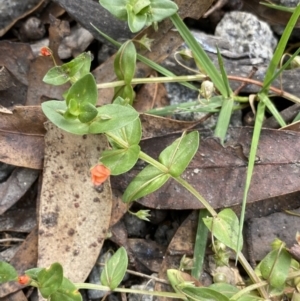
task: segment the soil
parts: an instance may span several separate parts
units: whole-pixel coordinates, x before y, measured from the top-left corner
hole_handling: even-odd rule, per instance
[[[139,161],[129,173],[114,177],[96,191],[90,184],[89,166],[97,163],[97,153],[105,148],[106,142],[74,136],[69,141],[69,135],[51,128],[40,108],[41,103],[50,100],[62,99],[62,95],[69,85],[51,87],[41,81],[53,64],[52,58],[39,56],[41,46],[49,46],[58,64],[66,63],[84,51],[90,51],[93,57],[92,71],[98,83],[116,80],[112,67],[115,50],[94,28],[91,23],[113,38],[119,41],[133,37],[125,23],[116,20],[95,1],[90,0],[84,5],[79,1],[58,0],[46,1],[28,1],[28,5],[0,24],[0,150],[0,261],[10,262],[21,273],[57,256],[62,260],[68,276],[73,277],[73,281],[82,282],[88,277],[87,282],[98,283],[103,264],[110,252],[122,246],[126,249],[129,260],[129,271],[122,283],[126,288],[136,284],[145,290],[149,288],[170,290],[166,285],[152,279],[156,277],[164,278],[166,269],[178,268],[182,257],[192,258],[199,210],[204,208],[196,199],[174,181],[170,181],[158,191],[133,203],[129,211],[149,210],[150,216],[149,221],[141,220],[129,213],[121,197],[129,183],[146,164]],[[135,86],[136,98],[135,107],[141,114],[143,130],[142,150],[156,158],[162,150],[178,138],[183,131],[193,129],[201,133],[200,147],[183,176],[205,197],[216,210],[232,208],[239,217],[252,132],[253,118],[251,107],[241,109],[228,133],[225,147],[212,135],[216,120],[211,114],[203,114],[196,120],[183,121],[170,118],[171,114],[165,119],[155,116],[143,115],[146,111],[167,106],[177,97],[196,101],[195,95],[189,96],[187,91],[174,88],[176,95],[162,84],[146,85]],[[244,236],[245,242],[243,252],[254,267],[271,249],[271,243],[277,237],[291,247],[296,243],[295,236],[298,229],[298,217],[284,212],[289,210],[299,214],[300,201],[298,188],[300,179],[298,145],[300,141],[299,125],[295,124],[286,129],[278,131],[279,126],[271,116],[266,116],[253,177],[249,193]],[[223,1],[206,17],[192,18],[187,12],[185,20],[190,29],[203,31],[211,36],[225,13],[241,9],[253,12],[260,20],[264,15],[258,1]],[[150,54],[145,51],[146,56],[153,57],[160,64],[169,67],[174,65],[174,60],[167,52],[173,53],[183,45],[176,32],[168,29],[166,24],[162,24],[166,40],[161,39]],[[10,283],[0,285],[0,298],[4,300],[38,300],[37,292]],[[224,64],[228,74],[247,78],[254,66],[238,59],[224,56]],[[275,97],[274,103],[287,123],[291,123],[299,111],[299,105],[280,97]],[[212,283],[212,275],[216,272],[211,264],[212,252],[209,237],[203,273],[198,281],[207,286]],[[282,84],[284,91],[298,95],[298,68],[284,73]],[[284,20],[285,14],[280,18],[270,16],[264,20],[270,25],[276,38],[280,39],[280,25],[276,20]],[[99,92],[98,106],[111,102],[113,92],[109,90]],[[268,61],[263,58],[253,79],[263,81]],[[84,300],[99,300],[103,298],[103,292],[81,291]],[[138,64],[137,77],[159,76],[148,68]],[[244,84],[239,91],[243,96],[258,92],[259,86]],[[247,280],[241,267],[230,277],[232,283]],[[111,294],[106,297],[111,300],[122,298],[120,294]],[[217,54],[207,52],[217,65]],[[300,42],[295,29],[292,42]],[[233,90],[240,86],[241,82],[231,82]],[[48,203],[43,202],[44,195],[51,196]],[[78,173],[77,183],[68,180],[74,177]],[[273,86],[279,90],[279,80]],[[10,2],[6,1],[8,15]],[[60,232],[66,229],[66,238]],[[91,144],[98,147],[90,150]],[[62,254],[71,254],[69,259]],[[129,295],[132,301],[137,296]],[[236,258],[231,254],[232,263]],[[59,218],[64,215],[63,223]]]

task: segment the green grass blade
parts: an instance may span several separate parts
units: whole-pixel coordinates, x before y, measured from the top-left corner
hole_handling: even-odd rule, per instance
[[[192,34],[188,28],[181,19],[177,13],[170,17],[171,20],[188,46],[192,52],[195,59],[197,63],[202,66],[205,72],[210,78],[212,80],[216,87],[225,98],[227,94],[227,91],[219,71],[214,65],[211,60]]]
[[[207,243],[208,229],[204,223],[202,219],[208,216],[209,216],[209,212],[207,210],[203,209],[199,210],[198,223],[195,241],[194,250],[194,263],[192,271],[191,269],[191,274],[194,278],[199,279],[200,279],[201,273],[203,269],[203,264],[205,256],[206,246]]]
[[[300,15],[300,6],[298,5],[291,17],[288,23],[278,44],[272,59],[268,67],[264,81],[264,85],[260,92],[258,93],[258,97],[260,101],[258,105],[257,110],[255,122],[250,151],[245,185],[242,204],[240,225],[238,241],[238,246],[242,235],[247,197],[250,185],[255,162],[255,158],[256,156],[259,139],[264,117],[266,105],[265,102],[269,102],[268,101],[267,93],[271,84],[271,79],[272,79],[279,64],[292,31]]]
[[[234,104],[234,102],[233,98],[229,97],[224,99],[222,105],[218,118],[217,124],[214,132],[214,136],[218,137],[221,139],[221,143],[223,144],[226,136],[227,130],[229,125],[232,112]]]
[[[139,54],[137,54],[137,59],[143,63],[147,65],[158,72],[168,77],[176,77],[176,75],[170,71],[156,63],[149,59]],[[112,44],[118,48],[120,48],[122,44],[116,41],[101,31],[92,24],[91,24],[95,29],[100,34],[107,40]],[[200,90],[193,85],[187,82],[181,82],[179,83],[193,90],[198,90],[196,91]]]
[[[287,126],[284,120],[273,103],[270,99],[266,94],[262,94],[262,96],[265,96],[260,100],[263,100],[265,104],[274,117],[277,121],[281,127]]]
[[[281,11],[293,13],[295,9],[294,7],[287,7],[274,4],[267,3],[261,2],[260,3],[260,4],[268,7],[274,9],[281,10]]]
[[[296,52],[283,64],[285,65],[282,65],[280,69],[277,70],[277,71],[265,85],[269,87],[274,80],[289,66],[292,61],[300,52],[300,48],[298,48]]]
[[[226,71],[224,67],[224,63],[220,52],[218,47],[217,46],[217,51],[218,61],[222,77],[224,85],[226,89],[227,94],[226,97],[230,97],[233,92],[232,91],[230,87],[230,85]]]
[[[242,205],[240,221],[239,232],[238,242],[237,245],[239,245],[241,238],[242,240],[243,235],[242,235],[244,220],[246,205],[246,203],[252,177],[254,167],[255,163],[257,149],[259,141],[260,134],[264,118],[265,112],[265,103],[261,100],[258,105],[256,115],[254,129],[252,137],[250,152],[248,160],[248,165],[247,170],[245,187],[244,189]]]
[[[272,78],[280,62],[282,56],[284,52],[288,41],[294,27],[300,15],[300,5],[298,5],[285,28],[285,29],[278,44],[272,59],[267,69],[264,81],[264,85],[261,91],[261,93],[265,92],[266,94],[268,91],[269,87],[271,83],[270,81]]]
[[[222,78],[226,91],[226,98],[223,100],[217,123],[215,130],[214,135],[215,136],[220,138],[222,144],[223,144],[226,137],[226,135],[229,125],[231,117],[234,104],[234,101],[232,95],[233,93],[230,87],[229,81],[226,73],[221,55],[218,48],[217,47],[218,60],[221,72]]]

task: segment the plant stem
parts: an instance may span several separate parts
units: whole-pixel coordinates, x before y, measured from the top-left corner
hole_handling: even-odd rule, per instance
[[[140,290],[123,288],[116,288],[113,290],[106,286],[99,285],[87,283],[74,283],[77,289],[88,289],[105,291],[110,292],[110,291],[124,293],[132,293],[139,294],[156,296],[172,298],[184,299],[185,301],[186,297],[182,294],[178,293],[166,292],[148,291],[144,290]]]
[[[137,85],[135,84],[152,83],[176,82],[196,81],[201,80],[208,77],[202,74],[196,74],[198,75],[193,75],[165,77],[145,78],[136,78],[132,79],[131,83]],[[295,103],[300,103],[300,98],[296,96],[275,87],[271,86],[270,85],[269,90],[275,93],[276,95],[281,96]],[[241,77],[239,76],[229,75],[228,78],[230,80],[238,81],[256,85],[262,87],[263,87],[263,83],[259,81],[254,79]],[[97,89],[111,88],[125,85],[125,81],[121,80],[122,81],[116,81],[108,83],[97,84]],[[247,102],[248,98],[246,97],[234,96],[234,100],[240,102]]]
[[[179,183],[195,196],[208,211],[213,218],[217,217],[217,213],[211,205],[199,194],[197,190],[193,187],[186,181],[183,178],[179,177],[173,177],[174,181],[175,180]]]
[[[240,263],[243,267],[247,273],[253,283],[257,283],[258,284],[262,282],[256,274],[242,253],[238,253],[238,259]],[[269,297],[267,292],[264,287],[261,287],[257,288],[262,297],[266,300],[269,300]]]
[[[176,82],[196,81],[205,79],[208,76],[201,74],[197,74],[199,75],[188,75],[182,76],[162,77],[142,78],[136,78],[132,79],[131,84],[136,85],[138,84],[153,83]],[[108,83],[97,84],[97,88],[99,89],[116,87],[125,85],[125,81],[123,80],[119,80],[121,81],[116,81]]]
[[[229,299],[231,300],[229,301],[234,301],[239,299],[242,296],[252,291],[260,288],[264,286],[268,285],[267,281],[261,281],[263,282],[253,284],[248,286],[241,290]]]

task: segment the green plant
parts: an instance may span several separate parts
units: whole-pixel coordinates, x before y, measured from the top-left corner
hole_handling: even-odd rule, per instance
[[[272,112],[280,124],[285,125],[283,120],[268,96],[270,85],[285,67],[284,65],[275,75],[275,70],[293,27],[300,13],[299,6],[295,11],[271,62],[262,88],[257,97],[259,102],[249,160],[241,221],[239,222],[232,210],[224,209],[218,214],[200,194],[186,181],[181,176],[197,151],[199,144],[199,135],[197,131],[185,133],[162,151],[157,161],[143,152],[139,145],[142,131],[139,115],[131,106],[135,97],[132,85],[138,83],[164,81],[178,81],[194,89],[187,81],[209,77],[221,95],[212,98],[205,109],[219,111],[219,117],[214,135],[224,142],[231,115],[236,102],[245,103],[249,99],[235,95],[231,89],[219,54],[219,61],[221,72],[215,67],[176,12],[177,7],[174,2],[166,0],[124,0],[112,1],[100,0],[101,4],[117,17],[128,22],[130,29],[135,32],[152,23],[157,29],[157,22],[169,17],[190,48],[197,64],[204,71],[206,75],[186,76],[178,77],[138,54],[133,41],[128,41],[121,45],[104,35],[108,39],[119,47],[114,64],[114,69],[119,81],[112,83],[97,85],[90,71],[91,57],[89,53],[84,53],[68,63],[53,68],[45,75],[44,80],[47,84],[58,85],[68,82],[73,86],[63,94],[64,101],[51,100],[42,104],[42,109],[49,120],[64,130],[77,135],[103,133],[110,143],[110,149],[103,152],[100,157],[99,164],[91,170],[94,184],[100,184],[110,175],[118,175],[131,169],[140,158],[148,164],[133,180],[128,186],[123,196],[123,201],[129,203],[158,189],[167,181],[172,178],[192,193],[207,208],[199,216],[199,224],[195,252],[195,267],[191,273],[198,277],[203,261],[205,245],[198,249],[201,231],[203,241],[204,225],[220,243],[235,251],[238,259],[248,274],[253,284],[242,290],[224,284],[214,285],[209,288],[197,288],[185,281],[180,272],[175,270],[168,270],[168,278],[176,293],[152,292],[153,295],[174,297],[185,300],[257,300],[259,295],[248,293],[252,291],[258,291],[261,298],[268,300],[272,292],[282,294],[287,286],[285,281],[299,276],[299,264],[293,260],[282,244],[277,244],[272,252],[266,256],[255,273],[241,252],[243,243],[241,236],[246,200],[252,174],[262,121],[266,107]],[[31,285],[38,288],[43,296],[52,300],[82,300],[77,290],[81,288],[101,289],[105,291],[126,292],[130,290],[117,288],[122,280],[127,267],[127,254],[121,247],[107,263],[101,277],[102,286],[87,284],[73,284],[63,276],[63,269],[59,263],[55,263],[48,268],[42,268],[26,271],[24,276],[18,276],[13,267],[0,261],[0,282],[13,280],[26,285]],[[135,67],[137,58],[169,77],[150,79],[134,79]],[[98,88],[115,87],[115,96],[112,104],[97,107]],[[226,250],[216,242],[213,247],[221,263],[226,261]],[[138,212],[137,216],[147,219],[147,212]],[[295,101],[300,101],[295,97],[289,97]],[[146,295],[150,292],[140,292]]]

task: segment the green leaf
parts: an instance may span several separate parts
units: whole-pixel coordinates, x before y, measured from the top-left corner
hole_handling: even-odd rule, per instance
[[[148,66],[155,70],[159,73],[163,75],[171,77],[176,75],[160,65],[149,59],[139,54],[137,54],[137,59]],[[118,42],[107,35],[101,31],[92,24],[91,24],[94,29],[102,36],[108,41],[118,48],[121,47],[121,43]],[[198,91],[198,88],[188,82],[181,82],[179,83],[193,90]]]
[[[138,145],[133,145],[128,148],[103,151],[101,154],[100,161],[107,167],[111,170],[111,175],[118,175],[126,172],[130,170],[136,163],[139,157],[140,150],[140,146]]]
[[[124,145],[128,146],[140,144],[139,143],[141,139],[142,133],[141,121],[140,121],[139,117],[132,122],[123,127],[122,128],[107,132],[108,138],[110,142],[114,148],[123,148]],[[116,144],[116,140],[120,141],[119,145]],[[110,137],[114,137],[111,140]]]
[[[97,108],[92,104],[87,102],[85,103],[81,103],[79,107],[80,114],[78,115],[78,119],[83,123],[87,123],[91,121],[97,116],[98,112]]]
[[[228,298],[230,298],[240,291],[236,286],[231,285],[227,283],[215,283],[211,285],[210,284],[209,289],[219,292],[220,292]]]
[[[129,4],[127,4],[126,7],[127,12],[128,16],[128,25],[130,30],[134,33],[139,31],[143,29],[143,28],[146,24],[147,19],[147,15],[145,14],[136,15],[134,12],[133,7]]]
[[[70,133],[81,135],[91,133],[102,133],[123,127],[138,118],[138,114],[132,107],[113,104],[105,105],[101,107],[97,108],[98,115],[91,124],[82,123],[77,119],[65,119],[63,114],[67,109],[65,101],[57,101],[53,100],[42,103],[42,109],[44,113],[50,121],[60,128]]]
[[[188,134],[184,134],[179,138],[175,140],[172,144],[162,151],[159,157],[159,161],[169,169],[169,173],[174,177],[179,177],[189,164],[198,149],[199,145],[199,134],[197,130]]]
[[[129,85],[115,87],[114,92],[114,98],[116,97],[120,97],[126,100],[126,102],[130,104],[131,106],[133,103],[133,101],[135,97],[135,93],[133,88],[130,83]]]
[[[48,71],[44,77],[43,80],[45,83],[53,85],[61,85],[69,81],[69,77],[67,73],[65,72],[61,66],[56,66],[48,70]]]
[[[18,274],[14,267],[11,265],[3,261],[0,261],[0,283],[8,282],[9,281],[16,280],[18,276]]]
[[[91,104],[95,105],[98,99],[98,92],[96,83],[94,78],[92,74],[88,73],[73,84],[71,88],[69,90],[66,97],[66,102],[69,106],[70,99],[74,100],[79,104],[85,102],[91,103]]]
[[[127,16],[126,5],[128,2],[128,0],[100,0],[99,3],[113,15],[119,19],[123,20],[127,20]]]
[[[162,172],[156,168],[150,165],[148,165],[136,176],[128,186],[123,195],[123,201],[127,203],[135,200],[153,192],[159,189],[170,177],[170,175]]]
[[[236,300],[239,301],[261,301],[266,300],[262,298],[257,296],[258,295],[252,294],[245,294],[247,295],[242,295],[241,297]]]
[[[212,233],[219,241],[223,243],[228,247],[234,250],[238,253],[242,248],[243,242],[241,238],[238,248],[237,247],[238,236],[239,226],[239,222],[237,217],[233,210],[229,209],[225,209],[220,212],[216,218],[211,217],[205,218],[203,220],[205,224]]]
[[[56,85],[61,85],[69,81],[75,82],[76,81],[85,75],[89,73],[90,68],[91,64],[91,54],[88,52],[86,52],[81,54],[75,58],[71,61],[60,66],[56,66],[50,69],[46,74],[43,79],[44,82],[49,84]]]
[[[131,81],[134,76],[135,72],[136,64],[136,49],[132,41],[130,41],[126,46],[120,57],[120,67],[122,68],[123,78],[126,84],[129,85],[131,84]]]
[[[126,84],[130,84],[135,72],[136,60],[136,49],[132,41],[129,40],[124,43],[120,48],[117,53],[114,62],[114,69],[117,76],[119,80],[124,80]]]
[[[78,116],[79,112],[79,105],[75,99],[70,99],[68,103],[68,113],[74,116]]]
[[[50,297],[50,301],[82,301],[82,297],[80,293],[78,291],[76,287],[71,281],[64,277],[61,285],[57,291],[53,293]]]
[[[97,118],[90,124],[89,131],[91,133],[102,133],[110,131],[121,128],[132,122],[137,119],[139,115],[137,111],[130,106],[126,106],[115,104],[109,104],[101,107],[97,108],[98,112]],[[105,118],[101,117],[104,116]]]
[[[136,3],[133,3],[133,10],[135,14],[137,14],[144,12],[142,13],[146,13],[145,8],[146,10],[148,9],[150,4],[151,4],[149,0],[140,0],[136,1],[133,1]]]
[[[209,288],[199,287],[185,287],[180,291],[187,297],[188,301],[228,301],[230,300],[226,296],[221,293]]]
[[[176,13],[178,9],[178,6],[173,1],[165,0],[164,1],[158,0],[152,0],[151,3],[151,18],[153,22],[159,22],[166,18],[167,18]]]
[[[53,263],[50,267],[46,269],[42,269],[38,274],[37,276],[37,280],[39,284],[39,288],[40,292],[44,298],[47,298],[56,291],[61,285],[63,281],[63,270],[62,266],[58,263]]]
[[[126,251],[124,247],[120,247],[114,254],[106,263],[104,269],[101,274],[100,278],[101,284],[107,286],[112,290],[113,290],[120,284],[123,279],[126,272],[128,263],[128,259]]]
[[[82,77],[88,74],[90,71],[92,56],[90,52],[84,52],[76,57],[72,60],[70,62],[66,63],[61,66],[62,69],[68,76],[73,83],[80,79]]]
[[[89,125],[85,123],[81,123],[78,119],[67,119],[59,112],[64,112],[68,109],[67,108],[65,101],[61,101],[51,100],[45,102],[41,104],[42,109],[47,118],[53,123],[60,128],[66,131],[67,132],[79,135],[89,134]]]
[[[261,262],[259,267],[263,278],[267,280],[273,288],[282,288],[285,282],[288,275],[289,270],[291,261],[291,255],[284,249],[279,250],[274,250],[267,254],[265,258]]]
[[[26,270],[25,273],[27,275],[32,279],[36,281],[37,281],[37,279],[39,272],[43,270],[43,268],[31,268],[33,269]]]

